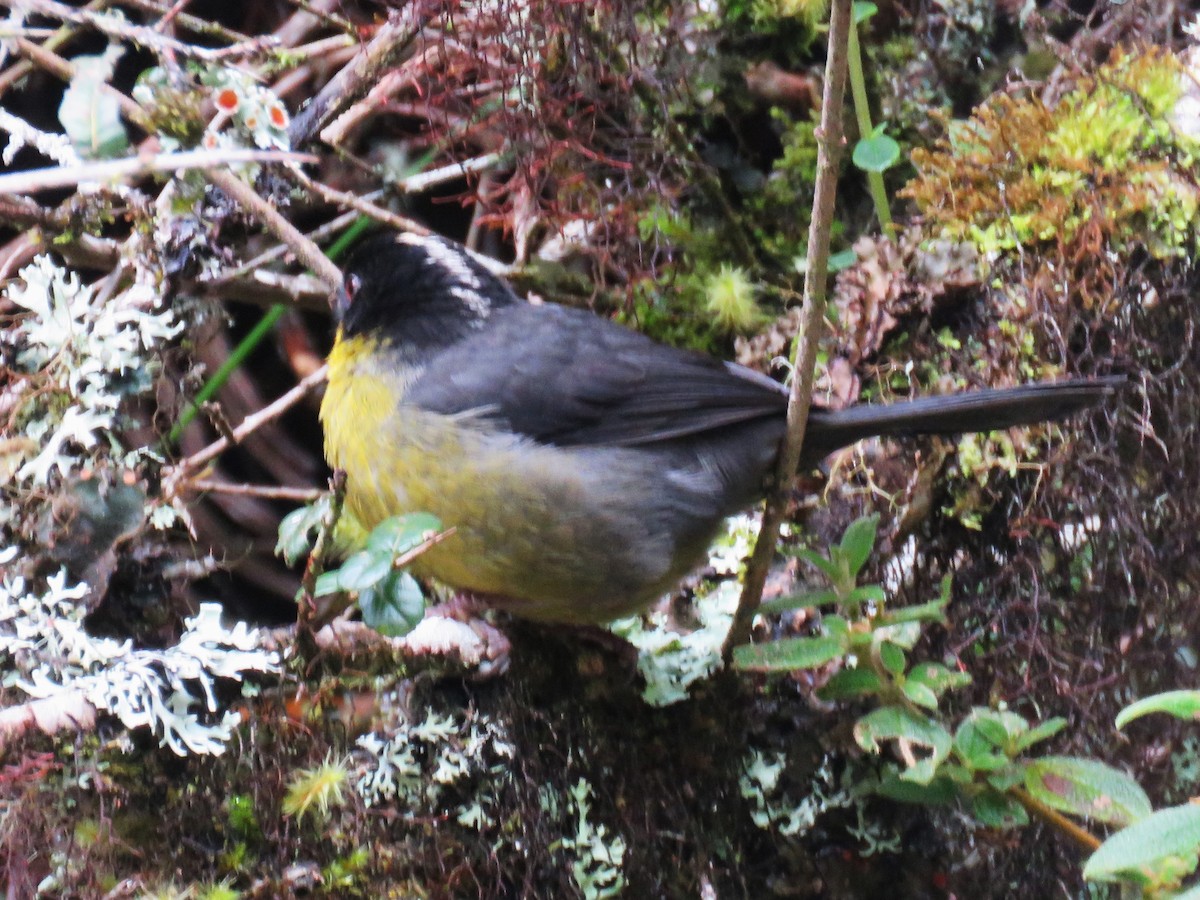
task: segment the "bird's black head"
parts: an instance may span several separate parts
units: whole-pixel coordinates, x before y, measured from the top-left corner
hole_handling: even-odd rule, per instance
[[[345,337],[375,336],[416,351],[441,349],[484,327],[489,316],[497,309],[520,301],[507,285],[454,243],[440,238],[404,233],[390,233],[374,236],[355,249],[344,270],[343,286],[334,294],[333,309]]]

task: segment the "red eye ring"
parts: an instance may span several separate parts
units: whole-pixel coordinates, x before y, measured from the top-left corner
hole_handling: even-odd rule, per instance
[[[361,279],[357,274],[347,273],[344,278],[343,283],[343,288],[349,300],[352,302],[361,286]]]

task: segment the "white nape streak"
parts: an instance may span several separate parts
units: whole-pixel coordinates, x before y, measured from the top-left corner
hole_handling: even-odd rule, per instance
[[[467,256],[445,241],[410,233],[398,234],[398,240],[402,243],[422,248],[428,256],[429,265],[440,267],[449,273],[458,284],[450,289],[451,295],[463,302],[478,318],[486,318],[491,313],[491,305],[483,292],[483,284],[477,273],[471,268]]]

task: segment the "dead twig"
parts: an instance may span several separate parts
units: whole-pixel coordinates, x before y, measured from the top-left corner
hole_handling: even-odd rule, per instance
[[[232,439],[221,438],[177,464],[164,480],[164,495],[175,496],[191,473],[197,472],[235,443],[239,443],[259,428],[276,419],[303,399],[312,389],[325,380],[328,370],[328,366],[322,366],[280,397],[257,412],[246,417],[241,424],[232,431]]]
[[[298,259],[332,290],[340,285],[342,278],[340,270],[324,254],[321,250],[247,183],[229,171],[209,168],[207,175],[210,181],[252,214],[278,238],[289,246]]]
[[[197,492],[207,492],[243,496],[250,496],[272,500],[283,500],[301,503],[310,503],[320,498],[325,492],[318,488],[302,488],[273,485],[261,485],[219,481],[208,479],[193,479],[186,486]]]
[[[423,26],[417,15],[418,4],[409,4],[402,10],[394,10],[366,47],[333,77],[301,113],[294,118],[289,128],[290,143],[294,147],[302,147],[332,119],[357,100],[376,83],[385,71],[396,63]]]
[[[23,171],[0,175],[0,194],[27,194],[90,182],[101,183],[158,172],[172,172],[210,167],[223,164],[285,162],[316,162],[315,158],[309,155],[289,152],[251,149],[216,149],[212,150],[196,150],[133,156],[116,160],[93,161],[71,166],[59,166]]]

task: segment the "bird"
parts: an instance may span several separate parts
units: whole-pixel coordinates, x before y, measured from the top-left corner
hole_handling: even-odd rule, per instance
[[[786,430],[787,390],[762,373],[701,353],[665,345],[586,310],[527,302],[460,246],[442,237],[385,231],[362,242],[345,264],[343,284],[331,298],[336,330],[320,412],[327,462],[346,473],[344,511],[366,530],[393,516],[417,511],[434,514],[451,535],[413,560],[410,570],[484,604],[539,622],[593,626],[645,610],[701,565],[724,520],[762,499]],[[870,436],[987,431],[1064,418],[1110,395],[1119,379],[1111,377],[1063,381],[829,410],[814,406],[808,419],[800,466],[809,470],[834,451]]]

